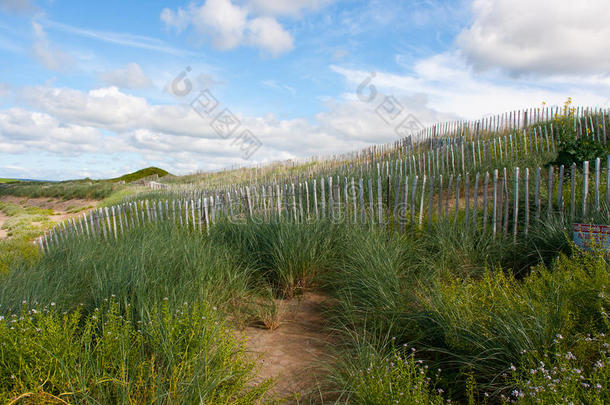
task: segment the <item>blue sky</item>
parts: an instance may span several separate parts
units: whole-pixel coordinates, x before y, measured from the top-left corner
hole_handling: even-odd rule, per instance
[[[176,174],[346,151],[397,139],[394,123],[384,122],[374,111],[390,95],[401,105],[401,116],[415,116],[423,125],[454,119],[474,119],[519,108],[561,103],[569,96],[582,105],[609,107],[610,35],[610,10],[605,1],[493,0],[436,1],[230,0],[126,2],[122,1],[84,2],[61,0],[0,0],[0,177],[58,179],[114,176],[150,165],[160,166]],[[211,120],[227,108],[240,124],[231,135],[216,133]],[[190,104],[205,89],[219,104],[210,115],[200,116]],[[358,85],[374,71],[372,82],[379,93],[368,103],[357,96]],[[180,96],[172,84],[183,71],[192,91]],[[237,136],[247,129],[255,143],[240,144]]]

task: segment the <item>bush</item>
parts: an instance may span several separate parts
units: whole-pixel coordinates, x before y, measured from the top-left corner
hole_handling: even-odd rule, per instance
[[[377,405],[388,404],[439,404],[444,403],[442,396],[443,389],[434,390],[434,383],[429,374],[428,366],[416,358],[414,350],[403,346],[399,348],[393,346],[393,340],[385,337],[380,340],[374,338],[366,337],[366,331],[364,335],[353,333],[351,337],[353,341],[349,350],[344,352],[331,371],[331,378],[338,389],[337,398],[339,403],[351,403]],[[437,372],[435,378],[439,376]]]
[[[577,167],[582,167],[582,163],[585,161],[593,161],[597,158],[603,158],[610,154],[610,146],[605,145],[601,142],[594,139],[590,135],[577,137],[573,134],[565,134],[561,137],[558,152],[557,159],[550,164],[557,165],[563,165],[567,168],[576,162]]]
[[[171,313],[167,304],[152,310],[144,321],[136,322],[129,316],[130,311],[112,299],[87,317],[77,310],[61,315],[53,305],[26,310],[25,305],[21,313],[8,316],[0,322],[0,397],[6,402],[21,400],[28,403],[191,403],[222,404],[227,403],[250,404],[258,401],[270,386],[270,381],[254,384],[255,363],[246,359],[244,343],[235,339],[214,310],[204,304],[186,305]]]
[[[592,336],[582,333],[579,339],[571,345],[566,344],[564,337],[559,334],[553,342],[552,346],[541,354],[539,352],[525,353],[519,369],[511,365],[511,374],[516,388],[509,394],[504,395],[505,399],[516,399],[521,403],[529,404],[538,403],[572,403],[605,404],[610,402],[610,336],[605,333],[596,333]]]

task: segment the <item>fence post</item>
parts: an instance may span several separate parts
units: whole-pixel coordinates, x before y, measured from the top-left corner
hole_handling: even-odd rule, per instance
[[[472,226],[476,231],[477,222],[478,200],[478,194],[480,178],[480,174],[477,172],[475,176],[475,180],[473,196],[473,205],[472,222]]]
[[[529,229],[529,168],[525,168],[524,191],[524,207],[525,213],[524,211],[525,217],[524,221],[525,223],[525,228],[524,232],[527,239],[527,237]]]
[[[378,217],[379,225],[381,228],[383,219],[382,214],[383,209],[382,188],[381,178],[379,175],[378,180],[377,186],[378,202]]]
[[[416,195],[417,189],[418,175],[415,175],[413,184],[412,188],[411,199],[411,224],[414,224],[415,220],[415,211]]]
[[[553,166],[549,166],[548,176],[547,189],[548,193],[547,194],[547,219],[551,218],[552,211],[553,197],[553,181],[554,171]]]
[[[435,180],[434,176],[430,176],[430,183],[429,200],[427,228],[429,230],[431,226],[433,210],[433,206],[434,186]]]
[[[516,242],[518,226],[518,219],[519,197],[519,167],[515,167],[514,172],[514,210],[513,214],[514,218],[513,225],[513,241]]]
[[[456,190],[455,199],[454,220],[454,225],[458,224],[457,223],[459,207],[460,184],[461,180],[461,175],[458,175],[457,179],[456,180]]]
[[[420,229],[422,228],[423,220],[424,203],[425,199],[425,197],[426,175],[424,173],[422,180],[422,192],[420,202],[420,210],[418,224]]]
[[[583,185],[582,208],[582,212],[583,218],[586,217],[587,213],[587,200],[589,184],[588,185],[589,177],[589,163],[590,162],[587,161],[583,162]]]
[[[494,236],[496,235],[497,231],[497,187],[498,175],[498,171],[499,170],[495,169],[493,175],[493,191],[492,200],[493,198],[492,205],[492,232]]]
[[[601,169],[600,164],[601,166],[600,158],[596,158],[595,165],[595,201],[596,213],[600,213],[600,177]]]

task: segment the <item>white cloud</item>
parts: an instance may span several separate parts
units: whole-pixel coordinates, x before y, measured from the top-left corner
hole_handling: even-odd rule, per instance
[[[0,111],[0,151],[7,153],[18,153],[29,152],[34,149],[52,153],[67,154],[93,152],[105,146],[99,130],[93,128],[76,125],[63,125],[56,119],[48,114],[28,111],[20,108],[12,108],[5,111]],[[108,147],[109,151],[114,149]]]
[[[474,21],[470,27],[462,31],[457,41],[468,61],[477,69],[501,68],[513,74],[566,74],[607,73],[610,69],[610,24],[610,7],[607,0],[560,1],[538,0],[473,0],[472,7]]]
[[[249,21],[247,26],[248,30],[248,43],[266,50],[272,55],[276,56],[282,53],[290,51],[294,48],[292,36],[273,18],[269,17],[258,17]]]
[[[48,69],[54,71],[63,70],[73,65],[75,61],[72,56],[53,46],[48,40],[45,32],[42,26],[36,22],[32,22],[32,26],[34,33],[35,40],[33,46],[33,53],[40,63]]]
[[[167,8],[163,9],[160,17],[168,29],[174,29],[179,33],[191,24],[197,33],[211,39],[213,46],[218,49],[227,50],[244,45],[256,47],[274,56],[293,50],[293,39],[290,33],[284,29],[280,23],[272,16],[250,16],[248,5],[233,4],[231,0],[207,0],[200,6],[191,3],[186,10],[181,8],[176,11]]]
[[[317,115],[313,122],[302,118],[279,119],[270,113],[262,117],[238,115],[243,129],[249,129],[263,144],[250,161],[244,160],[239,146],[233,143],[233,138],[221,139],[210,126],[210,120],[200,116],[188,105],[151,105],[143,98],[123,93],[116,87],[96,89],[86,92],[66,88],[30,87],[20,91],[21,100],[40,112],[21,110],[0,111],[0,150],[6,153],[25,153],[29,150],[44,150],[53,154],[70,153],[74,154],[98,152],[110,156],[118,152],[139,154],[145,162],[160,162],[172,172],[182,174],[195,168],[210,170],[237,164],[272,161],[313,155],[344,152],[397,139],[392,127],[387,125],[375,114],[373,105],[363,103],[348,96],[328,103],[328,111]],[[404,104],[420,105],[422,100],[403,99]]]
[[[266,87],[270,88],[277,91],[286,92],[294,96],[296,94],[296,90],[292,87],[277,82],[277,81],[270,79],[266,80],[261,81],[261,84]]]
[[[247,11],[237,6],[232,4],[230,0],[207,0],[201,7],[197,8],[193,6],[191,10],[193,14],[192,23],[196,30],[200,33],[211,36],[214,46],[220,49],[231,49],[237,47],[243,40],[247,16]]]
[[[123,69],[118,69],[101,73],[99,76],[102,81],[108,84],[122,88],[147,88],[152,86],[152,82],[137,63],[130,63]]]
[[[168,8],[163,8],[160,18],[165,24],[168,29],[174,28],[178,33],[183,31],[189,25],[190,21],[189,15],[184,9],[180,8],[175,12]]]
[[[158,39],[145,36],[117,32],[99,31],[80,28],[60,23],[46,19],[41,19],[46,27],[70,34],[86,38],[127,47],[150,50],[177,56],[181,56],[192,55],[192,53],[184,50],[175,48],[170,46],[165,42]]]
[[[411,72],[403,74],[377,72],[373,82],[378,91],[398,97],[407,97],[420,94],[426,106],[436,111],[450,112],[467,119],[476,119],[491,113],[499,113],[540,105],[543,101],[550,105],[561,105],[570,95],[576,104],[593,106],[602,105],[608,100],[607,94],[610,90],[610,84],[596,79],[589,85],[585,85],[578,79],[569,80],[565,77],[561,83],[555,78],[529,80],[506,77],[497,72],[480,73],[473,70],[458,53],[443,53],[418,61],[413,67]],[[366,71],[333,66],[332,69],[343,76],[354,90],[371,73]]]

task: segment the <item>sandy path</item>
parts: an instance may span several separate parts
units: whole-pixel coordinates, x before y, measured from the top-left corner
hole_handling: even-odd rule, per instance
[[[327,297],[312,293],[306,293],[299,299],[295,299],[286,303],[286,315],[280,327],[273,331],[248,326],[243,332],[247,337],[247,347],[253,354],[261,356],[261,369],[258,376],[259,381],[269,378],[276,378],[276,382],[272,393],[284,399],[283,403],[298,403],[293,398],[309,393],[315,386],[322,374],[320,367],[316,367],[319,363],[325,361],[331,341],[324,331],[324,320],[322,316],[323,304]]]

